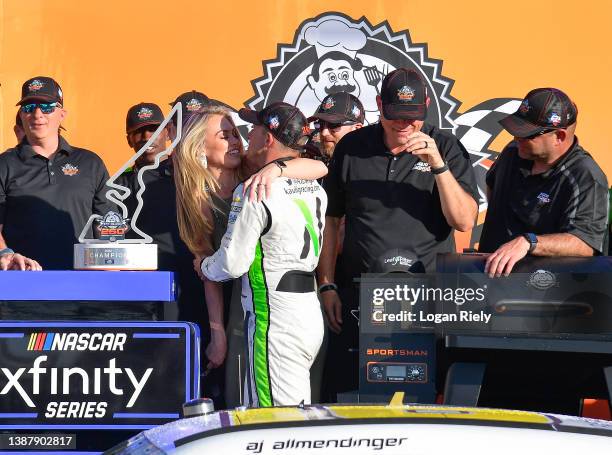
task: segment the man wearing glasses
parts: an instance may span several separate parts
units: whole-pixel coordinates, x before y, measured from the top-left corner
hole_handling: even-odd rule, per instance
[[[38,76],[23,83],[19,115],[26,137],[15,147],[0,155],[0,251],[18,251],[26,256],[35,258],[44,269],[72,269],[73,244],[92,213],[103,214],[114,208],[105,197],[105,184],[108,178],[108,173],[102,160],[93,152],[72,146],[59,134],[60,126],[66,114],[63,104],[63,93],[58,83],[51,78]]]
[[[486,177],[489,205],[480,241],[479,251],[492,253],[487,259],[485,271],[491,276],[508,275],[517,262],[529,254],[540,256],[589,256],[602,253],[608,214],[608,186],[606,177],[595,161],[579,144],[575,132],[577,121],[577,107],[564,92],[553,88],[538,88],[529,92],[516,112],[501,120],[501,125],[515,138],[498,157]]]
[[[321,148],[326,160],[331,159],[335,148],[338,142],[348,133],[362,127],[365,117],[365,112],[362,104],[356,96],[346,92],[338,92],[325,97],[315,114],[307,120],[310,122],[315,122],[319,131]]]

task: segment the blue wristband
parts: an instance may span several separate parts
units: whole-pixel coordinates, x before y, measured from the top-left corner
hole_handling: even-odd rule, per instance
[[[0,256],[2,256],[6,254],[12,254],[16,253],[11,249],[9,248],[5,248],[0,250]]]

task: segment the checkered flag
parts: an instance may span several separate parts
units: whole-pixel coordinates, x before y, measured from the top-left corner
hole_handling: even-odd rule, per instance
[[[469,153],[476,175],[479,194],[479,224],[473,230],[470,244],[474,245],[479,239],[482,227],[481,223],[484,219],[484,213],[487,208],[485,176],[499,153],[488,148],[503,129],[498,122],[503,118],[515,112],[521,103],[521,99],[505,98],[495,98],[483,102],[473,107],[455,119],[456,127],[455,134]]]

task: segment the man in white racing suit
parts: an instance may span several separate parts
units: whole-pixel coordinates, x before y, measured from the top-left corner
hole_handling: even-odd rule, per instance
[[[285,103],[275,103],[260,111],[241,109],[239,116],[255,125],[249,136],[248,157],[260,166],[267,163],[279,170],[281,177],[275,180],[265,202],[249,201],[243,197],[243,183],[236,188],[228,221],[228,227],[220,248],[214,255],[203,260],[201,266],[202,274],[212,281],[221,281],[242,276],[242,303],[245,314],[245,330],[248,342],[248,358],[243,403],[248,406],[261,406],[296,405],[301,402],[310,403],[310,368],[319,350],[323,336],[323,320],[315,284],[314,272],[319,260],[327,199],[325,192],[315,180],[301,180],[282,177],[284,161],[298,156],[298,150],[306,143],[308,130],[306,118],[298,109]],[[266,189],[261,183],[256,189]]]

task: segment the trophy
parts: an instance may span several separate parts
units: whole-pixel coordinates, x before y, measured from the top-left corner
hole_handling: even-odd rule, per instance
[[[149,139],[105,184],[110,188],[106,193],[107,199],[115,204],[120,209],[121,213],[110,211],[104,215],[92,214],[78,237],[79,243],[74,245],[74,269],[79,270],[157,270],[157,245],[152,242],[152,237],[140,230],[136,224],[143,205],[142,195],[146,189],[143,179],[144,172],[158,168],[162,158],[171,153],[180,140],[182,129],[182,114],[181,103],[177,102],[171,111]],[[176,136],[168,147],[156,155],[154,163],[141,167],[137,172],[138,190],[136,194],[137,206],[132,216],[128,219],[128,210],[124,202],[132,194],[130,189],[116,183],[116,179],[125,172],[127,168],[132,166],[141,155],[150,148],[159,135],[175,115],[177,116],[177,125]],[[95,221],[95,228],[98,232],[98,238],[86,238]],[[141,238],[126,239],[125,234],[130,229]]]

